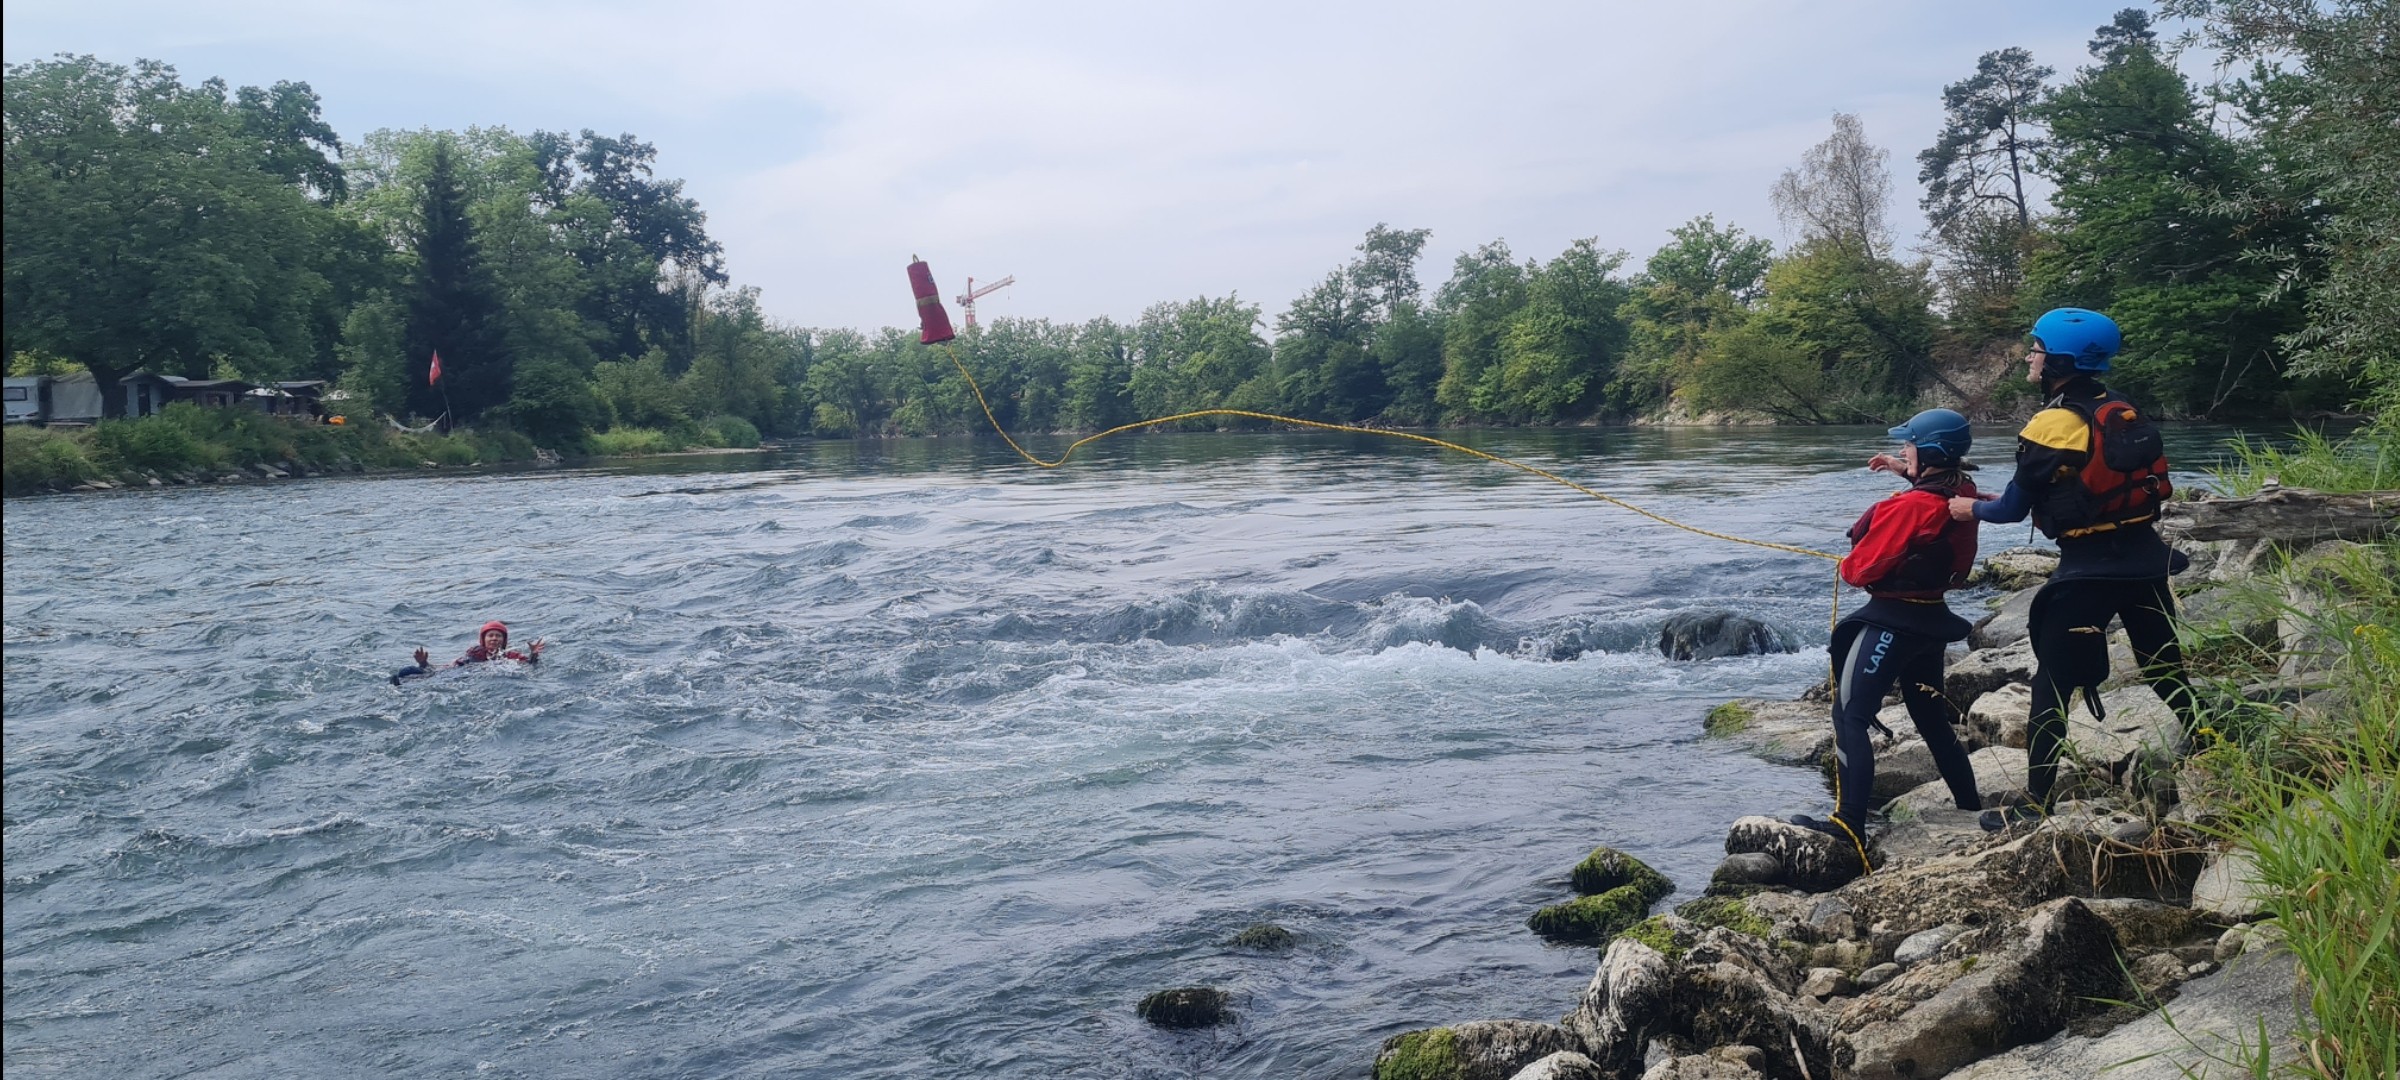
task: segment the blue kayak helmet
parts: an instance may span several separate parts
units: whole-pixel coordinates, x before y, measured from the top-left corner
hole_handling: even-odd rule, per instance
[[[1951,409],[1937,408],[1918,413],[1902,425],[1888,430],[1891,438],[1916,446],[1920,464],[1941,467],[1952,467],[1962,463],[1971,447],[1972,436],[1969,421],[1961,414]]]
[[[2041,315],[2030,332],[2045,354],[2071,360],[2073,370],[2080,372],[2107,372],[2111,370],[2111,359],[2122,349],[2122,336],[2118,327],[2108,316],[2092,310],[2077,308],[2058,308]]]

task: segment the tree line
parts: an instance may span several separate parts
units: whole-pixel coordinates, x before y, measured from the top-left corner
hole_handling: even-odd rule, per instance
[[[1943,93],[1945,126],[1915,160],[1929,229],[1909,253],[1890,227],[1890,158],[1848,114],[1770,188],[1788,248],[1702,214],[1641,262],[1585,239],[1546,259],[1521,258],[1498,239],[1461,254],[1429,295],[1418,275],[1429,231],[1376,224],[1348,256],[1274,316],[1236,295],[1157,303],[1129,322],[1000,318],[957,342],[1003,423],[1017,430],[1091,430],[1177,412],[1220,407],[1389,426],[1580,423],[1729,410],[1806,423],[1884,422],[1932,401],[2001,412],[2021,390],[2008,364],[2034,314],[2060,304],[2107,310],[2127,332],[2118,382],[2177,415],[2243,419],[2387,405],[2393,400],[2400,301],[2400,98],[2388,4],[2295,0],[2164,0],[2197,28],[2189,42],[2162,41],[2144,10],[2120,11],[2065,79],[2021,48],[1995,49]],[[916,344],[914,330],[795,328],[765,317],[756,290],[733,285],[700,206],[655,170],[656,149],[631,135],[387,130],[342,143],[306,83],[186,85],[171,66],[63,56],[5,70],[5,343],[13,373],[85,367],[107,384],[136,369],[192,377],[335,379],[354,401],[393,417],[450,417],[573,448],[595,432],[743,423],[770,437],[926,434],[975,430],[981,413],[945,356]],[[2204,45],[2252,67],[2197,86],[2174,63],[2178,45]]]

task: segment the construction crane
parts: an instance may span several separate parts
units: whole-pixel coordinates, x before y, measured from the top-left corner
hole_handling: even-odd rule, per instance
[[[1013,274],[979,288],[975,286],[975,280],[971,276],[967,280],[967,291],[956,297],[956,301],[964,311],[964,323],[966,328],[973,329],[977,327],[976,314],[976,303],[977,299],[1014,284]]]

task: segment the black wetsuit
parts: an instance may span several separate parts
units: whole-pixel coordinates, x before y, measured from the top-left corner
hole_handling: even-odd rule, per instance
[[[2112,619],[2122,620],[2144,679],[2181,720],[2187,740],[2196,722],[2196,701],[2184,671],[2172,620],[2175,607],[2167,577],[2189,563],[2165,544],[2151,521],[2142,521],[2083,536],[2063,536],[2038,514],[2035,522],[2058,541],[2061,562],[2034,599],[2028,624],[2035,658],[2028,750],[2028,793],[2036,807],[2048,807],[2067,729],[2066,710],[2076,690],[2083,689],[2097,712],[2097,687],[2109,677],[2106,630]],[[2051,405],[2030,420],[2020,435],[2015,475],[2002,498],[1976,506],[1977,519],[1998,524],[2019,521],[2036,508],[2049,504],[2053,485],[2076,483],[2089,456],[2089,424],[2068,402],[2092,403],[2106,398],[2106,388],[2087,374],[2062,383]]]
[[[1874,599],[1837,625],[1831,644],[1837,684],[1833,710],[1836,738],[1836,818],[1862,841],[1873,794],[1875,767],[1871,736],[1884,698],[1897,685],[1909,714],[1960,809],[1980,809],[1980,796],[1967,754],[1953,728],[1960,715],[1942,692],[1945,645],[1966,637],[1971,627],[1947,607],[1942,594],[1963,582],[1974,558],[1974,525],[1949,521],[1947,499],[1954,494],[1973,495],[1974,487],[1957,473],[1946,473],[1941,481],[1917,486],[1877,504],[1850,530],[1855,549],[1840,564],[1845,582],[1870,589]]]

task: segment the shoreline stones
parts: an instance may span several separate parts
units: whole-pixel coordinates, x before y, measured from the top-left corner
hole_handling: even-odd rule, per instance
[[[1375,1080],[1512,1080],[1521,1071],[1557,1053],[1576,1049],[1573,1037],[1559,1026],[1528,1020],[1484,1020],[1401,1033],[1386,1040],[1376,1056],[1372,1074]]]

